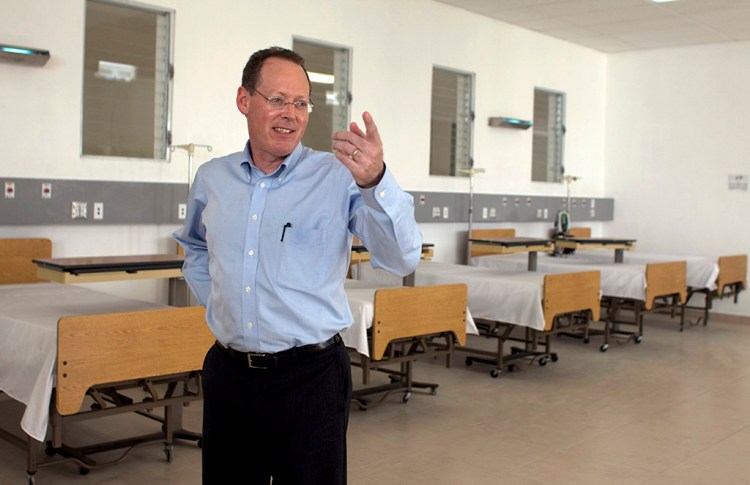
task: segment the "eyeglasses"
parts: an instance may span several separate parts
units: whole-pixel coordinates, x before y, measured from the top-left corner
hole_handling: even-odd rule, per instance
[[[311,113],[314,107],[313,101],[300,100],[292,101],[288,101],[284,98],[280,96],[272,96],[270,97],[265,95],[254,88],[249,88],[264,97],[273,110],[281,110],[291,103],[297,111]]]

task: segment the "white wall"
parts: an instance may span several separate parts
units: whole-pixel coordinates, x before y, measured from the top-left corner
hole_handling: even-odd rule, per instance
[[[689,234],[695,251],[746,252],[747,230],[720,223],[727,214],[740,221],[740,206],[748,195],[724,191],[727,173],[744,173],[740,163],[742,147],[747,148],[739,113],[747,111],[748,46],[744,44],[704,50],[700,48],[609,56],[427,0],[147,0],[149,4],[176,10],[173,122],[174,143],[212,144],[214,152],[196,151],[195,166],[212,156],[240,150],[247,135],[233,101],[246,58],[255,50],[272,45],[291,46],[293,35],[352,48],[353,119],[359,120],[362,110],[372,111],[385,143],[386,160],[405,190],[468,192],[467,179],[428,176],[431,68],[435,65],[476,73],[476,117],[474,141],[475,164],[487,172],[475,177],[475,193],[516,193],[564,196],[565,185],[530,182],[531,132],[487,127],[488,116],[532,117],[533,87],[543,87],[567,93],[567,134],[565,152],[567,173],[583,177],[572,186],[574,196],[615,197],[616,222],[593,225],[595,231],[636,236],[647,249],[664,249],[681,234]],[[187,161],[185,152],[173,152],[171,162],[117,161],[80,156],[80,117],[85,0],[0,0],[2,42],[51,50],[52,59],[42,68],[0,64],[0,132],[2,136],[1,177],[20,177],[165,182],[185,182]],[[68,226],[0,226],[2,237],[45,236],[53,238],[55,256],[148,253],[171,249],[170,233],[176,228],[161,226],[110,226],[80,229]],[[436,244],[436,259],[454,261],[461,252],[463,224],[424,224],[425,239]],[[684,215],[677,213],[656,225],[633,214],[664,213],[670,208],[692,204],[712,230],[697,234],[684,225]],[[118,286],[117,290],[143,299],[145,292],[159,300],[166,292],[161,283],[143,283],[132,289]],[[717,115],[715,97],[720,98],[721,116],[731,115],[731,121],[717,124],[699,121],[696,115]],[[547,225],[529,224],[518,228],[519,234],[544,235]],[[725,310],[750,314],[749,307],[731,306]],[[632,121],[641,118],[651,118],[651,129]],[[661,141],[663,134],[681,140],[671,144]],[[676,197],[680,204],[664,203],[667,197]],[[683,186],[690,195],[683,195],[676,189]],[[718,78],[732,84],[716,86]],[[718,162],[721,172],[711,179]],[[642,192],[635,196],[633,182]],[[661,196],[642,194],[651,190]]]
[[[604,224],[609,235],[625,235],[637,238],[639,250],[652,252],[721,255],[750,253],[750,192],[728,190],[728,175],[734,174],[750,175],[750,139],[747,120],[750,106],[750,42],[726,44],[610,55],[607,75],[606,194],[615,198],[615,222]],[[750,315],[750,299],[742,294],[739,306],[722,301],[714,307],[717,312]]]

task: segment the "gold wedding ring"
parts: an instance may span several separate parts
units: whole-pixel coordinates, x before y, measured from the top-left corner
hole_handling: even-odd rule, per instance
[[[359,151],[359,149],[355,147],[355,149],[349,156],[349,158],[354,159],[354,158]]]

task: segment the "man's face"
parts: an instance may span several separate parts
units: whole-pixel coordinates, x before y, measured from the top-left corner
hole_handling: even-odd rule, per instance
[[[281,97],[290,102],[301,100],[309,101],[309,83],[302,67],[288,60],[273,57],[266,60],[262,65],[258,83],[255,87],[256,91],[242,87],[238,88],[237,101],[238,109],[246,116],[253,160],[257,164],[265,165],[279,163],[297,146],[305,132],[309,119],[309,113],[305,110],[299,110],[289,103],[280,109],[271,107],[265,97]]]

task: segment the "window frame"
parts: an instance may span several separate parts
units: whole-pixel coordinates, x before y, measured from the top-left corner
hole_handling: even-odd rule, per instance
[[[562,183],[565,171],[564,162],[564,155],[566,127],[566,107],[567,101],[565,92],[546,88],[534,87],[534,114],[532,140],[531,182]],[[538,94],[545,94],[547,98],[547,108],[551,105],[551,100],[556,100],[555,116],[550,116],[551,110],[547,110],[546,117],[547,121],[546,125],[538,120],[536,102]],[[536,150],[540,137],[545,139],[547,149],[544,166],[540,168]],[[545,172],[545,179],[535,178],[538,172]],[[552,158],[550,155],[550,142],[555,144]],[[556,120],[555,126],[550,124]],[[550,136],[555,137],[550,140]]]
[[[475,112],[475,92],[476,74],[468,71],[433,64],[431,75],[431,84],[430,137],[429,176],[469,177],[469,171],[473,166],[473,143]],[[451,144],[451,158],[449,162],[448,173],[444,170],[438,171],[439,166],[433,152],[436,142],[435,124],[442,120],[435,117],[435,103],[441,101],[436,96],[435,75],[436,71],[444,75],[454,75],[457,83],[456,92],[456,117],[455,138],[451,132],[451,139],[456,141]],[[466,148],[460,149],[460,140]],[[463,152],[462,160],[459,159],[459,152]],[[463,135],[459,136],[460,131],[464,131]]]
[[[175,10],[165,7],[151,5],[129,0],[85,0],[83,4],[84,16],[84,32],[82,68],[80,129],[79,149],[81,158],[90,159],[100,159],[114,161],[142,161],[171,162],[172,144],[172,115],[174,86]],[[84,152],[84,133],[86,89],[86,61],[87,11],[89,3],[96,3],[161,15],[166,19],[166,39],[167,45],[163,51],[167,57],[163,62],[163,80],[155,81],[154,98],[158,95],[159,89],[158,85],[161,84],[163,103],[163,127],[158,156],[142,157],[127,155],[109,155]],[[157,141],[156,133],[157,123],[155,116],[154,123],[154,135],[151,139],[155,146]],[[155,147],[153,155],[157,155]],[[156,111],[156,101],[153,105]]]
[[[343,67],[334,60],[333,72],[334,78],[334,94],[342,104],[332,107],[331,120],[331,129],[323,129],[325,136],[325,140],[314,140],[321,143],[316,146],[310,146],[309,141],[310,126],[315,122],[315,117],[320,114],[320,110],[329,107],[328,103],[316,99],[312,92],[316,83],[311,82],[311,99],[315,106],[310,116],[310,122],[302,141],[303,145],[313,149],[325,151],[330,151],[330,135],[337,131],[348,130],[351,111],[352,94],[351,89],[353,51],[351,47],[299,36],[294,36],[292,40],[292,48],[305,59],[305,67],[309,74],[311,70],[308,57],[297,51],[296,43],[303,43],[315,48],[331,49],[335,58],[337,54],[344,56],[345,78],[344,82],[339,86],[340,75],[335,71]],[[327,98],[328,93],[323,92],[323,98]]]

